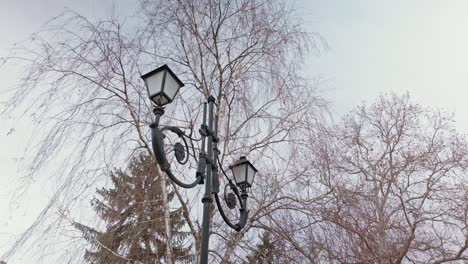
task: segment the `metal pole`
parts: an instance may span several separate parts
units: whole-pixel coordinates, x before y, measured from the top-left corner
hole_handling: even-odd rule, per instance
[[[207,152],[206,172],[205,187],[205,191],[204,195],[202,199],[203,207],[202,233],[200,264],[208,264],[209,235],[210,237],[210,208],[213,201],[211,194],[212,190],[212,169],[214,160],[213,159],[213,111],[215,99],[213,96],[209,96],[207,100],[208,102],[208,129]]]

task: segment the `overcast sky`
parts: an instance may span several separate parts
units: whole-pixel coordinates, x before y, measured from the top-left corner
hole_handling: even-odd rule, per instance
[[[468,113],[468,105],[466,101],[468,93],[468,15],[468,1],[461,0],[435,1],[426,0],[422,1],[344,1],[313,1],[309,1],[308,7],[312,15],[307,25],[323,35],[330,45],[330,50],[317,59],[311,59],[309,73],[314,74],[321,74],[330,80],[329,85],[328,97],[340,111],[350,108],[363,99],[370,100],[380,93],[392,91],[409,91],[413,99],[426,105],[442,107],[455,112],[461,128],[468,131],[468,125],[463,116]]]
[[[319,76],[324,80],[322,86],[323,95],[330,101],[335,112],[344,113],[363,100],[371,102],[380,94],[393,91],[402,92],[408,91],[414,100],[425,105],[444,108],[455,113],[459,129],[464,132],[468,132],[468,124],[465,117],[468,113],[468,69],[466,65],[468,61],[468,1],[460,0],[423,0],[417,1],[395,0],[382,1],[368,0],[302,0],[297,2],[297,9],[305,20],[307,30],[321,34],[330,47],[318,56],[312,55],[308,58],[306,72],[309,77]],[[131,12],[136,3],[131,0],[114,1],[106,0],[0,0],[0,56],[6,55],[10,47],[16,42],[24,40],[50,18],[69,8],[89,17],[98,18],[110,13],[110,8],[114,4],[121,14]],[[27,134],[34,130],[21,122],[14,132],[7,135],[14,122],[1,121],[0,132],[0,165],[2,169],[0,176],[0,247],[8,238],[26,226],[33,218],[39,207],[33,201],[23,206],[19,213],[11,214],[7,201],[13,189],[13,180],[18,177],[16,159],[24,151]],[[5,91],[13,85],[17,77],[8,67],[1,67],[0,72],[0,102],[5,101]],[[43,197],[34,197],[35,202],[48,199],[47,193],[43,193]]]

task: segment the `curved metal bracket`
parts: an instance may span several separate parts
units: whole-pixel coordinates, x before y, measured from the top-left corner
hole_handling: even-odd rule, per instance
[[[170,165],[167,160],[166,155],[164,149],[164,135],[161,131],[168,130],[175,133],[184,140],[185,145],[188,152],[188,146],[186,141],[184,138],[184,133],[179,128],[175,127],[165,127],[160,130],[158,126],[159,126],[159,118],[164,112],[163,107],[157,107],[153,110],[156,116],[155,122],[150,125],[151,130],[152,142],[153,151],[156,159],[161,168],[161,170],[165,172],[171,180],[181,187],[189,189],[195,187],[203,178],[203,176],[197,174],[195,182],[189,183],[180,182],[170,169]],[[185,164],[187,162],[189,155],[186,155],[181,164]],[[177,160],[179,160],[176,155]]]
[[[237,231],[238,232],[246,225],[249,212],[246,208],[247,208],[247,201],[248,195],[246,191],[242,189],[242,194],[239,196],[243,198],[240,201],[241,208],[239,209],[240,215],[240,217],[238,223],[234,224],[232,223],[226,215],[222,207],[219,197],[218,193],[214,193],[217,206],[218,210],[219,211],[221,216],[228,226]],[[237,188],[233,190],[233,191],[238,193]],[[230,207],[229,204],[228,207]]]

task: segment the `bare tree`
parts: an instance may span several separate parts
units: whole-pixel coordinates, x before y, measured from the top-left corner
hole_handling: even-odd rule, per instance
[[[315,215],[317,220],[310,229],[312,234],[300,244],[302,249],[306,249],[306,245],[313,245],[318,260],[339,263],[439,263],[454,261],[467,261],[467,186],[466,171],[468,167],[468,143],[464,137],[455,131],[453,118],[441,111],[428,109],[411,102],[408,95],[393,95],[383,96],[370,106],[362,105],[348,115],[338,124],[324,131],[310,148],[316,158],[314,164],[320,173],[320,187],[328,193],[324,199],[325,203],[316,203],[305,212]]]
[[[276,207],[286,208],[283,202],[296,195],[290,188],[297,177],[288,173],[279,164],[287,165],[293,156],[284,149],[290,144],[294,144],[300,141],[291,134],[300,128],[313,126],[323,103],[306,80],[299,75],[302,55],[306,50],[305,42],[310,35],[303,32],[298,24],[293,24],[292,14],[288,7],[271,1],[223,1],[215,3],[211,1],[175,1],[162,6],[145,1],[145,7],[154,26],[155,38],[164,40],[163,46],[170,49],[166,56],[188,71],[194,84],[204,95],[213,94],[217,99],[221,141],[220,148],[222,161],[232,161],[237,155],[248,154],[260,167],[262,172],[255,192],[252,193],[257,203],[251,211],[252,219],[241,232],[234,234],[227,229],[221,220],[217,220],[213,232],[223,243],[215,243],[220,246],[215,252],[219,261],[230,262],[235,260],[236,249],[245,244],[244,237],[256,221],[267,215]],[[274,186],[272,193],[257,190]],[[170,35],[170,45],[161,36]],[[152,54],[160,60],[160,49]],[[175,21],[169,25],[165,21]]]
[[[295,207],[300,200],[295,189],[299,180],[308,175],[291,170],[292,161],[301,157],[293,150],[303,141],[299,135],[316,124],[324,104],[309,81],[301,77],[302,59],[309,47],[315,49],[317,43],[322,43],[318,35],[308,34],[301,29],[301,22],[296,16],[292,7],[274,0],[232,0],[228,1],[163,0],[140,2],[145,17],[135,18],[135,28],[131,28],[114,17],[94,22],[74,12],[66,12],[51,21],[44,31],[32,37],[32,46],[19,50],[6,60],[24,62],[29,69],[3,113],[13,115],[23,111],[31,116],[35,128],[34,147],[27,153],[28,169],[25,176],[25,186],[36,177],[46,176],[59,186],[53,198],[34,224],[4,256],[9,258],[18,249],[28,247],[27,238],[42,229],[51,236],[56,236],[57,230],[66,230],[72,221],[67,220],[85,215],[87,211],[77,212],[71,208],[81,208],[95,185],[103,185],[104,175],[113,167],[118,167],[137,152],[143,151],[153,155],[149,143],[147,126],[152,120],[150,103],[140,75],[163,63],[169,63],[187,85],[178,100],[167,109],[172,119],[167,121],[193,130],[199,115],[199,104],[209,94],[216,96],[219,121],[221,163],[226,171],[229,163],[242,154],[248,154],[262,172],[252,195],[255,202],[250,203],[251,217],[246,227],[239,233],[231,233],[216,215],[213,224],[213,260],[230,262],[243,257],[246,235],[252,228],[264,226],[273,213]],[[174,191],[198,250],[199,228],[196,218],[198,195],[174,187]],[[169,203],[162,195],[166,218],[165,227],[166,241],[170,242]],[[166,182],[161,181],[162,188],[167,194]],[[170,245],[166,256],[171,256]],[[76,237],[76,244],[80,246],[80,240]],[[68,253],[67,258],[74,258]]]

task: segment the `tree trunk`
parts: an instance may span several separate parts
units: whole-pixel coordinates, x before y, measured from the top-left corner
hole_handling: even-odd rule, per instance
[[[162,202],[164,209],[164,226],[166,237],[166,254],[167,258],[166,260],[168,264],[173,264],[173,259],[172,244],[171,240],[172,240],[171,228],[170,219],[170,211],[168,201],[166,177],[165,173],[163,174],[158,165],[157,168],[159,171],[160,175],[164,175],[164,177],[161,177],[162,200]]]

